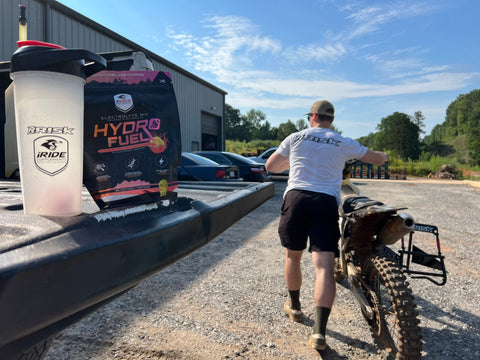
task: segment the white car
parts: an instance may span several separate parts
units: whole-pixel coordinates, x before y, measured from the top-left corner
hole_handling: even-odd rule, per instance
[[[260,163],[265,164],[268,159],[277,149],[277,147],[273,147],[268,149],[256,157],[248,157],[258,163]],[[289,174],[289,170],[285,170],[284,172],[280,173],[275,173],[269,172],[270,174],[275,175],[287,175]]]

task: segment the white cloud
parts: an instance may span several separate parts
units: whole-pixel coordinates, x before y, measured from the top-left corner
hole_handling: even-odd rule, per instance
[[[398,1],[396,2],[388,2],[367,7],[362,8],[354,12],[347,16],[347,19],[352,20],[354,25],[350,32],[346,36],[346,40],[351,40],[379,30],[381,26],[391,21],[410,18],[430,14],[436,9],[438,5],[434,5],[424,2],[417,2],[411,3],[403,1]]]
[[[282,56],[288,60],[292,63],[296,63],[300,62],[304,63],[312,61],[320,62],[327,61],[332,61],[337,60],[341,57],[347,53],[347,51],[342,43],[338,43],[325,45],[315,44],[301,45],[297,47],[290,47],[283,52]]]
[[[166,35],[172,40],[171,49],[183,48],[187,51],[186,56],[190,61],[196,70],[212,73],[221,78],[227,69],[235,69],[239,70],[252,68],[253,59],[262,53],[279,53],[281,46],[278,41],[266,36],[260,36],[258,26],[254,25],[250,20],[244,18],[233,16],[221,17],[217,16],[210,18],[204,27],[215,30],[213,35],[200,38],[196,38],[188,34],[181,34],[177,33],[170,28]]]
[[[364,84],[348,81],[315,81],[296,79],[250,78],[247,74],[236,87],[236,91],[229,91],[228,101],[238,107],[283,109],[294,108],[304,108],[305,104],[319,98],[327,98],[333,101],[365,97],[383,97],[453,90],[465,87],[475,78],[480,79],[480,73],[434,73],[406,82],[388,85],[375,83],[369,84]]]
[[[205,27],[214,29],[216,32],[215,38],[220,39],[219,43],[228,46],[229,42],[233,42],[231,48],[234,49],[238,49],[241,47],[245,47],[249,51],[272,52],[274,53],[279,51],[281,47],[278,41],[266,36],[259,36],[260,28],[248,19],[235,16],[214,16]]]
[[[226,84],[242,89],[248,89],[256,93],[284,96],[298,96],[302,97],[327,96],[338,99],[371,96],[381,96],[451,90],[464,87],[473,80],[480,77],[480,73],[462,73],[433,71],[445,68],[440,67],[429,73],[425,71],[416,73],[423,76],[412,77],[403,81],[385,83],[361,83],[339,79],[326,80],[304,79],[296,77],[278,76],[272,72],[248,72],[240,73],[230,72],[226,73]]]
[[[408,47],[410,48],[396,49],[390,51],[374,54],[369,54],[365,56],[365,60],[376,66],[376,70],[380,72],[383,77],[389,80],[404,79],[413,77],[417,77],[431,73],[444,73],[452,72],[452,67],[448,65],[440,65],[434,66],[430,65],[424,60],[418,56],[428,52],[424,49],[420,49],[417,47]]]
[[[363,35],[376,30],[389,21],[428,13],[432,9],[424,3],[412,4],[395,3],[391,6],[386,5],[364,8],[353,13],[347,18],[353,21],[355,27],[347,37],[327,44],[302,44],[285,48],[279,40],[262,34],[262,30],[248,19],[236,16],[214,17],[205,22],[205,27],[213,32],[210,36],[196,37],[189,34],[183,34],[170,30],[168,34],[172,49],[182,49],[196,71],[203,71],[207,77],[212,79],[228,92],[228,102],[236,107],[284,109],[293,108],[303,108],[305,104],[322,97],[327,97],[333,101],[366,97],[381,97],[461,89],[480,77],[480,73],[460,73],[452,71],[450,67],[445,65],[432,66],[420,57],[426,50],[413,46],[370,54],[366,56],[348,57],[348,53],[354,46],[346,43]],[[359,71],[355,70],[354,75],[363,71],[361,60],[366,60],[375,65],[383,74],[381,82],[371,80],[364,83],[350,80],[348,73],[339,73],[329,70],[320,64],[329,64],[342,57],[353,63],[359,63]],[[279,64],[284,59],[294,62],[296,58],[303,61],[302,66],[292,67],[290,72],[284,72],[276,62],[265,64],[270,58],[277,59]]]

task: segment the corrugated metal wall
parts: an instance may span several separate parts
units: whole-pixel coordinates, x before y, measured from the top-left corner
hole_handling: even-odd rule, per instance
[[[201,143],[202,134],[201,123],[201,113],[205,112],[220,118],[223,130],[225,92],[162,58],[156,55],[66,7],[52,0],[0,0],[0,12],[1,16],[0,31],[0,61],[8,61],[17,47],[19,6],[20,2],[27,7],[28,31],[28,38],[43,41],[54,43],[70,48],[84,48],[96,52],[113,52],[129,50],[137,50],[144,51],[151,57],[155,70],[171,72],[178,103],[181,122],[182,140],[182,147],[184,151],[191,151],[193,142]],[[222,132],[219,143],[224,150],[224,137]]]
[[[198,142],[201,148],[202,131],[201,126],[201,112],[207,112],[220,117],[223,119],[224,103],[224,96],[196,81],[188,77],[183,76],[176,71],[164,65],[154,61],[154,66],[157,70],[170,72],[175,86],[178,106],[182,110],[181,115],[181,122],[182,144],[184,151],[192,151],[192,142]],[[225,137],[221,134],[222,144]],[[223,143],[221,150],[225,149]]]
[[[9,60],[11,55],[17,48],[16,41],[18,41],[18,28],[19,4],[27,6],[28,16],[28,30],[29,34],[44,36],[44,29],[45,5],[34,0],[22,0],[21,2],[17,0],[0,0],[0,38],[1,44],[0,48],[1,54],[0,61],[5,61]]]
[[[82,47],[95,52],[111,52],[131,50],[131,48],[114,39],[71,17],[67,16],[62,12],[57,9],[51,8],[50,12],[51,16],[51,20],[49,26],[49,38],[48,42],[59,44],[68,48]]]

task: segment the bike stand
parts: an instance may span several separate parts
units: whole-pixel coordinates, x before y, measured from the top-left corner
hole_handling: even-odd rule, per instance
[[[428,280],[439,286],[445,285],[447,278],[447,274],[444,262],[444,256],[441,254],[440,243],[438,228],[433,225],[420,224],[416,223],[413,230],[409,235],[407,249],[406,248],[404,238],[402,240],[401,250],[399,250],[399,263],[405,273],[414,278],[420,278]],[[438,255],[428,254],[413,244],[413,236],[415,232],[422,232],[429,233],[435,236]],[[418,264],[437,270],[436,272],[430,272],[414,270],[411,267],[412,263]],[[439,277],[441,281],[434,279]]]

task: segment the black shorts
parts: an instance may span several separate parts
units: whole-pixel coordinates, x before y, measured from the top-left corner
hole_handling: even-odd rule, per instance
[[[289,190],[286,195],[282,206],[278,232],[280,236],[281,244],[285,247],[291,250],[305,250],[307,243],[307,239],[310,238],[309,252],[313,252],[323,251],[334,252],[338,257],[338,242],[340,235],[338,220],[339,219],[337,202],[335,197],[327,194],[301,190]]]

